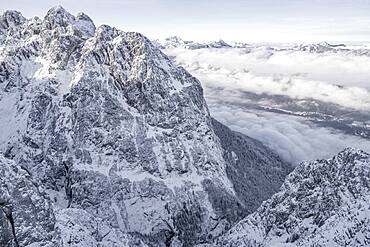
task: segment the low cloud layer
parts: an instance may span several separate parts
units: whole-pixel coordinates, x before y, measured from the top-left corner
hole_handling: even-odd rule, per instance
[[[250,92],[256,94],[281,95],[294,99],[312,99],[337,105],[337,109],[345,108],[357,112],[370,112],[370,57],[364,56],[358,56],[348,53],[312,53],[300,51],[288,50],[278,51],[263,47],[248,49],[205,49],[191,50],[180,48],[165,50],[167,54],[175,57],[177,63],[185,67],[202,82],[207,100],[211,113],[214,117],[234,130],[244,133],[263,142],[277,152],[285,159],[296,164],[303,160],[312,160],[330,157],[346,147],[351,146],[370,152],[370,140],[356,136],[349,135],[329,127],[320,127],[302,117],[296,117],[289,115],[270,112],[248,107],[254,99],[247,98],[243,92]]]
[[[201,80],[205,87],[221,87],[227,90],[243,90],[260,94],[265,93],[273,95],[283,95],[298,99],[310,98],[326,102],[334,103],[344,107],[348,107],[353,109],[370,111],[370,57],[364,56],[356,56],[351,54],[333,53],[319,54],[293,50],[274,51],[265,47],[261,47],[250,50],[246,49],[207,49],[189,50],[179,48],[165,51],[175,56],[177,62],[185,67],[192,73]]]
[[[296,117],[267,112],[263,112],[254,110],[247,110],[234,105],[224,105],[214,101],[209,101],[209,105],[212,115],[217,119],[232,129],[240,132],[261,141],[274,150],[285,159],[296,165],[303,160],[313,160],[321,158],[328,158],[346,147],[356,147],[365,150],[370,151],[370,141],[359,137],[344,134],[331,128],[318,127],[308,122],[302,120]]]

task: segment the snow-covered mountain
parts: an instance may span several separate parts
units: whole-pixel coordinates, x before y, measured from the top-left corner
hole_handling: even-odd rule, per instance
[[[291,168],[274,153],[257,141],[230,130],[210,117],[200,82],[181,67],[176,65],[145,37],[138,33],[121,31],[106,25],[96,28],[91,19],[83,13],[73,16],[60,6],[49,10],[44,18],[25,19],[18,11],[7,11],[0,16],[0,149],[2,153],[0,160],[0,218],[0,246],[192,246],[199,243],[206,243],[223,233],[239,220],[253,211],[276,191]]]
[[[219,246],[246,246],[250,247],[259,246],[370,246],[370,210],[369,206],[370,196],[370,154],[357,150],[349,148],[328,160],[320,160],[313,162],[305,162],[299,165],[286,179],[279,192],[259,207],[256,212],[245,218],[220,239]]]

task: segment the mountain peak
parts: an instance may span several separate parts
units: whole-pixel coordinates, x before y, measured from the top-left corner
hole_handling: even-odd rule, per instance
[[[71,17],[74,16],[65,9],[65,8],[60,5],[57,5],[53,7],[48,10],[46,16],[67,16]]]
[[[23,16],[19,11],[12,10],[8,10],[4,12],[3,12],[1,16],[0,17],[0,29],[7,29],[16,26],[22,25],[26,20]]]
[[[91,18],[86,14],[83,12],[78,12],[78,15],[77,13],[76,18],[79,20],[83,20],[91,22],[93,22]]]
[[[75,18],[74,16],[67,11],[61,6],[58,6],[54,7],[49,10],[43,20],[49,24],[48,27],[51,29],[57,26],[61,26],[64,27],[73,22]]]
[[[70,13],[61,6],[57,6],[50,9],[47,13],[43,21],[46,28],[50,30],[58,28],[62,28],[66,29],[68,27],[75,33],[83,38],[87,38],[92,37],[94,33],[96,28],[93,22],[89,16],[81,12],[75,16]]]

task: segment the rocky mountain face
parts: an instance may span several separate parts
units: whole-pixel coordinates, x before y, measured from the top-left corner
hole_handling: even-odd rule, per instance
[[[55,216],[50,202],[47,198],[46,192],[42,187],[37,185],[35,181],[25,168],[18,166],[12,161],[0,156],[0,242],[1,246],[53,246],[58,244],[60,238],[55,226]]]
[[[369,206],[370,196],[370,155],[361,151],[348,148],[332,158],[327,160],[320,160],[313,162],[305,162],[299,165],[286,179],[279,192],[259,207],[256,212],[245,218],[220,239],[218,243],[219,246],[246,246],[250,247],[261,246],[370,246],[370,210]]]
[[[104,25],[97,28],[89,17],[82,13],[73,16],[61,7],[54,7],[41,19],[36,17],[29,20],[16,11],[6,11],[0,18],[0,175],[0,246],[190,246],[209,242],[226,231],[239,220],[253,211],[276,191],[291,168],[267,148],[258,142],[230,130],[210,117],[200,82],[181,67],[177,66],[145,37],[138,33],[126,32]]]

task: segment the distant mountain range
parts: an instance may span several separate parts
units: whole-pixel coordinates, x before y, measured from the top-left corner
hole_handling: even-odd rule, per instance
[[[370,48],[360,46],[353,49],[345,44],[331,44],[327,42],[314,43],[302,44],[270,44],[272,45],[264,44],[260,44],[237,42],[230,42],[228,43],[222,40],[205,42],[187,41],[177,36],[172,36],[161,40],[157,39],[152,41],[155,45],[162,49],[179,48],[191,49],[218,48],[247,48],[266,47],[273,50],[285,50],[304,51],[313,53],[336,52],[351,53],[349,54],[370,56]]]
[[[190,41],[185,41],[179,37],[175,36],[173,36],[160,41],[162,40],[154,40],[153,42],[159,47],[163,49],[166,48],[173,48],[182,47],[188,49],[193,49],[212,48],[229,48],[233,46],[229,44],[222,40],[207,42],[202,43],[198,42]]]

